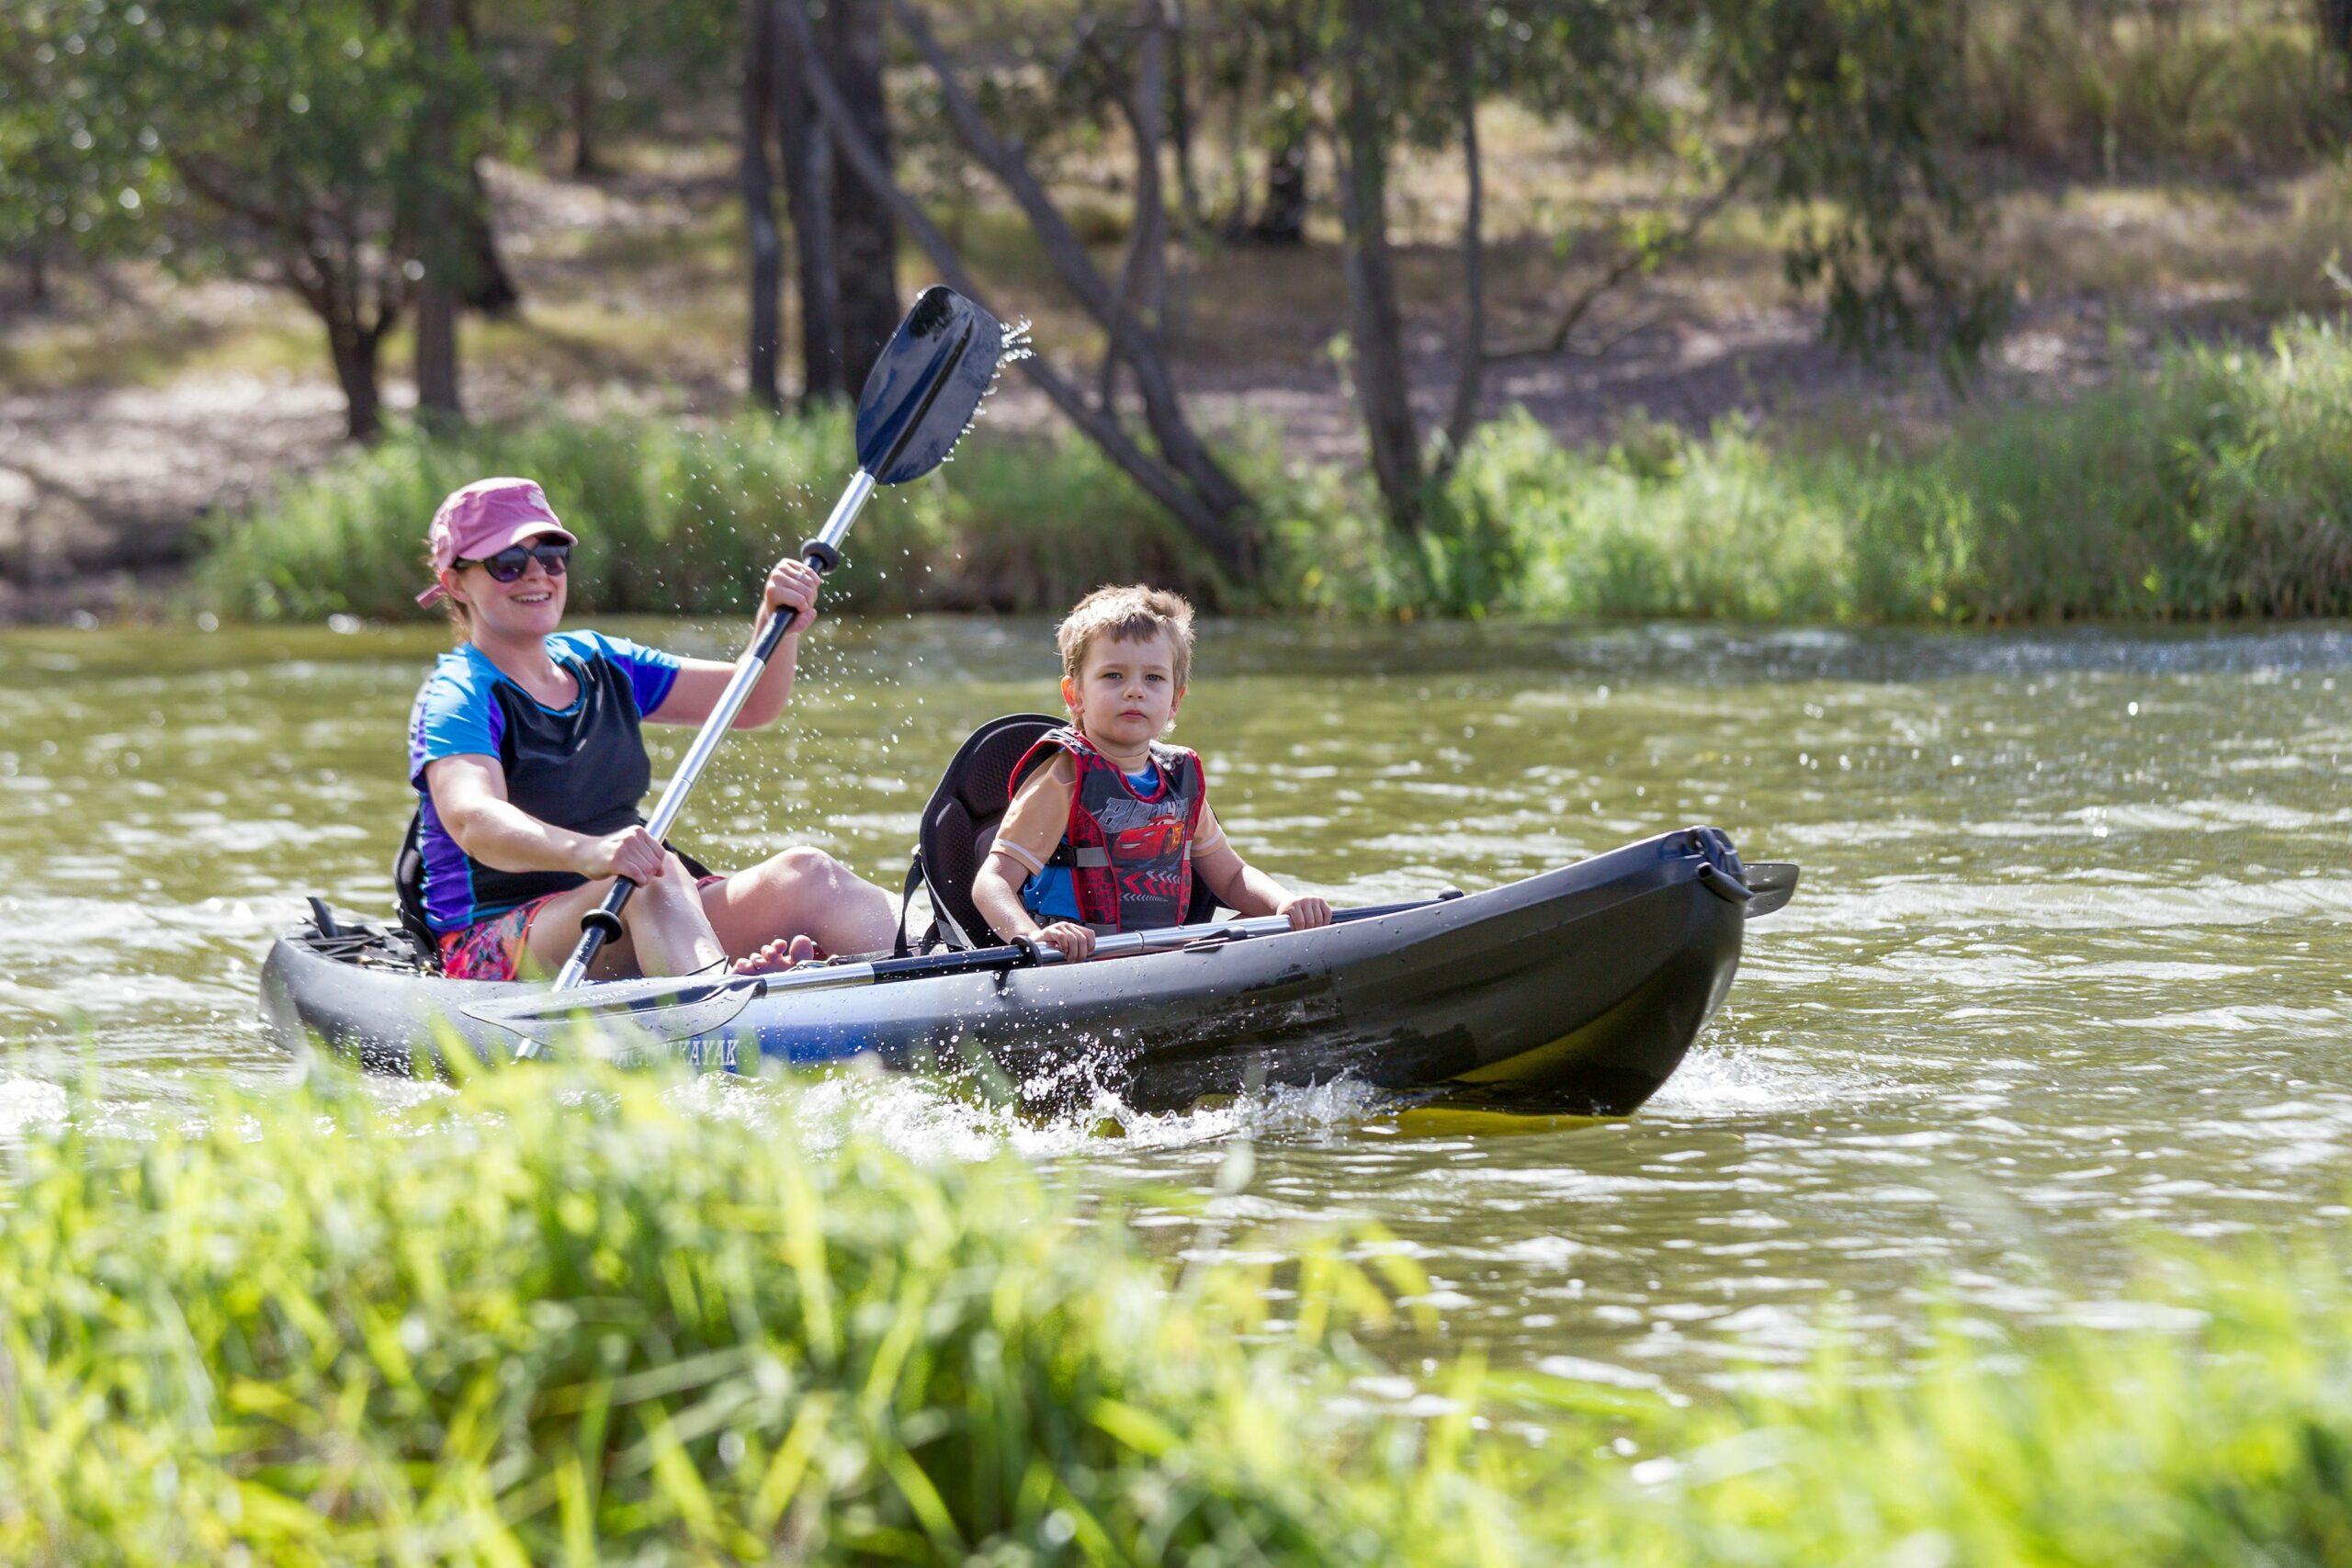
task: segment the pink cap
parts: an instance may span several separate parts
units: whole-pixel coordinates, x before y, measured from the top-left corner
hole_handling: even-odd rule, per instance
[[[428,536],[430,558],[436,578],[459,559],[477,560],[535,537],[553,536],[570,545],[577,540],[560,523],[537,482],[513,476],[479,479],[450,493],[436,511]],[[431,605],[446,595],[447,590],[437,581],[416,596],[419,605]]]

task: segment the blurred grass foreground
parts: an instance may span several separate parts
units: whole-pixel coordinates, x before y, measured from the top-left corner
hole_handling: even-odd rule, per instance
[[[1358,475],[1281,461],[1265,441],[1245,442],[1235,461],[1266,499],[1269,568],[1256,581],[1230,582],[1114,467],[1076,436],[969,440],[952,467],[876,506],[860,526],[842,584],[854,609],[1053,609],[1104,581],[1150,579],[1237,610],[2000,624],[2075,618],[2166,619],[2352,615],[2352,347],[2339,325],[2306,320],[2277,332],[2268,346],[2188,345],[2063,406],[2009,405],[1962,417],[1949,437],[1912,454],[1871,441],[1772,445],[1736,421],[1700,437],[1636,418],[1600,453],[1563,446],[1521,412],[1482,427],[1417,536],[1388,528]],[[578,610],[691,613],[741,607],[767,561],[821,523],[850,446],[844,419],[745,415],[715,431],[557,419],[438,439],[412,434],[385,443],[219,531],[198,592],[224,613],[263,618],[409,614],[424,528],[442,493],[486,472],[535,476],[584,536],[571,592]]]
[[[1012,1162],[923,1166],[858,1137],[808,1136],[788,1090],[729,1090],[544,1073],[494,1075],[400,1109],[329,1079],[269,1097],[225,1097],[179,1125],[110,1134],[85,1105],[10,1158],[0,1200],[0,1559],[26,1563],[715,1562],[1216,1563],[2331,1563],[2352,1555],[2352,1304],[2342,1256],[2174,1254],[2109,1330],[2047,1331],[2021,1343],[1963,1318],[1901,1374],[1847,1351],[1762,1393],[1679,1397],[1481,1370],[1474,1351],[1420,1379],[1443,1414],[1415,1419],[1374,1396],[1377,1334],[1421,1284],[1393,1246],[1348,1236],[1252,1238],[1239,1261],[1170,1273],[1119,1220]]]

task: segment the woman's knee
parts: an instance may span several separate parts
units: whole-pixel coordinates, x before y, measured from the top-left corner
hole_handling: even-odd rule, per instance
[[[794,882],[824,884],[831,882],[846,874],[846,869],[829,853],[808,846],[796,846],[784,851],[773,858],[772,863],[783,876]]]
[[[632,898],[629,908],[657,908],[697,897],[696,880],[675,852],[672,852],[665,858],[662,874],[650,883],[641,886]]]

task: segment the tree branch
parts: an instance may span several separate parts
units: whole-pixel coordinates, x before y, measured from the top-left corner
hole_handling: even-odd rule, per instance
[[[1023,373],[1073,423],[1230,571],[1250,566],[1250,548],[1226,514],[1215,511],[1172,466],[1145,452],[1109,412],[1092,407],[1082,393],[1037,355],[1020,361]],[[804,80],[846,164],[892,210],[929,256],[947,284],[985,307],[984,295],[953,247],[922,206],[899,186],[887,162],[857,126],[815,46],[804,4],[790,0],[781,9],[800,50]]]
[[[1760,141],[1749,149],[1720,187],[1686,212],[1684,220],[1672,233],[1655,245],[1632,247],[1606,270],[1600,278],[1571,299],[1545,337],[1487,350],[1485,357],[1491,364],[1569,353],[1568,340],[1594,305],[1634,273],[1687,250],[1703,228],[1736,196],[1764,160],[1764,148]],[[1611,341],[1611,347],[1642,328],[1638,326]]]
[[[1483,181],[1476,118],[1478,97],[1476,39],[1476,28],[1464,28],[1459,70],[1457,111],[1463,147],[1466,185],[1466,201],[1462,239],[1464,309],[1452,406],[1443,428],[1443,444],[1433,464],[1433,480],[1442,485],[1451,477],[1475,423],[1483,390],[1486,367],[1486,304],[1483,246]]]

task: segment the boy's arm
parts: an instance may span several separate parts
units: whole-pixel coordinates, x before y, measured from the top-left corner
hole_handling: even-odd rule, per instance
[[[1319,897],[1293,895],[1272,877],[1244,862],[1226,839],[1211,807],[1204,804],[1193,846],[1193,865],[1217,897],[1243,916],[1285,915],[1295,931],[1329,924],[1330,913],[1328,902]]]
[[[1076,961],[1091,954],[1094,932],[1085,926],[1061,920],[1042,927],[1023,905],[1020,889],[1028,877],[1043,868],[1065,834],[1075,786],[1075,766],[1065,753],[1033,773],[1017,792],[973,881],[974,906],[1000,937],[1035,936]]]

